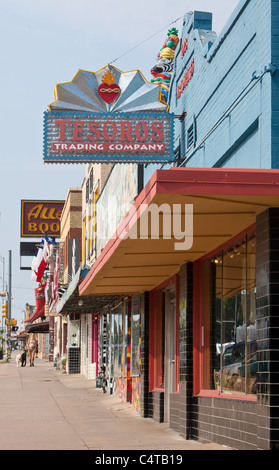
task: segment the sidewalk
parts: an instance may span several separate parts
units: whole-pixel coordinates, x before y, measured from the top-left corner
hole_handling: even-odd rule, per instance
[[[186,441],[165,424],[159,424],[150,419],[142,419],[131,406],[122,402],[118,399],[103,393],[94,387],[92,382],[78,375],[68,375],[54,369],[52,365],[46,361],[35,359],[35,367],[29,367],[29,363],[24,367],[17,368],[15,358],[18,352],[14,351],[10,363],[0,362],[0,405],[1,427],[0,450],[135,450],[139,451],[144,450],[178,451],[187,450],[229,450],[228,448],[214,444],[202,444],[195,441]]]

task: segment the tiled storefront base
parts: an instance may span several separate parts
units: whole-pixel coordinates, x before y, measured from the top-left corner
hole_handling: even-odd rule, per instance
[[[211,397],[194,397],[193,339],[194,335],[194,297],[193,292],[195,268],[190,262],[180,267],[180,284],[179,353],[180,361],[179,394],[173,394],[170,398],[170,427],[186,439],[194,439],[216,443],[240,450],[279,450],[279,350],[278,346],[279,328],[279,208],[273,208],[265,211],[257,216],[256,227],[256,277],[257,281],[256,302],[257,337],[257,401]],[[142,323],[141,416],[151,418],[158,422],[164,422],[164,391],[149,392],[149,343],[152,339],[149,335],[149,296],[145,294],[142,315]]]
[[[203,442],[213,442],[239,450],[270,450],[270,420],[268,407],[262,405],[256,402],[251,402],[238,400],[203,397],[192,397],[192,407],[188,406],[188,411],[185,405],[185,395],[177,394],[171,395],[170,427],[186,439],[194,439]],[[153,419],[157,420],[154,415]],[[163,403],[163,397],[161,399]]]
[[[259,449],[258,432],[258,407],[257,403],[251,402],[246,402],[238,400],[230,400],[213,398],[193,397],[193,403],[192,426],[192,437],[201,441],[211,441],[237,449],[242,450],[255,450]]]
[[[180,433],[182,422],[186,420],[183,419],[183,413],[181,403],[181,398],[180,394],[172,394],[170,397],[170,427],[179,433]]]
[[[148,404],[149,416],[157,422],[162,423],[160,422],[164,422],[164,392],[158,391],[154,391],[149,393],[149,399]]]

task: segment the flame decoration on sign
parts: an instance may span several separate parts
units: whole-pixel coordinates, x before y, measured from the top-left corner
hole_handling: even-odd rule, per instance
[[[109,69],[102,77],[102,82],[99,86],[98,89],[98,93],[102,100],[109,104],[116,100],[120,94],[121,90],[119,86],[115,82],[115,76]]]

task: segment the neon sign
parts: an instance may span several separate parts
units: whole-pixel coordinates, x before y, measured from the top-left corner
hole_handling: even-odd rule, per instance
[[[183,58],[188,48],[188,37],[186,37],[182,45],[181,50],[181,58]]]
[[[194,71],[194,58],[182,79],[181,83],[178,85],[177,90],[177,99],[179,99],[180,98],[182,93],[187,86],[193,75]]]
[[[62,112],[46,112],[44,126],[44,162],[49,163],[66,162],[70,163],[105,162],[125,163],[130,162],[138,163],[149,162],[165,162],[173,159],[174,137],[173,127],[174,115],[165,112],[147,113],[104,113]]]

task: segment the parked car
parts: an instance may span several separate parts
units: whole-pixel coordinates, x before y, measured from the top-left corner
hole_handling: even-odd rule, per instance
[[[238,375],[243,377],[245,374],[245,358],[246,354],[245,347],[245,342],[240,342],[228,347],[224,352],[222,357],[223,373],[231,376],[234,375]],[[247,366],[251,376],[255,375],[257,371],[256,353],[257,351],[257,341],[253,341],[249,343],[249,349],[247,357]]]

